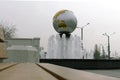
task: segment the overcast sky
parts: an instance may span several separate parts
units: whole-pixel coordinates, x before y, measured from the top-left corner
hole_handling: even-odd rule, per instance
[[[78,23],[77,27],[81,27],[85,25],[85,24],[89,22],[91,24],[84,28],[84,47],[88,50],[94,49],[94,45],[97,44],[95,43],[104,45],[105,48],[107,48],[107,37],[103,36],[102,34],[106,32],[106,33],[110,34],[114,32],[116,32],[116,34],[112,35],[110,41],[111,39],[111,52],[116,52],[114,51],[120,52],[120,0],[88,0],[62,1],[39,1],[40,0],[34,1],[28,1],[30,0],[22,1],[17,0],[11,1],[0,1],[0,21],[9,24],[15,24],[17,29],[17,37],[23,37],[27,38],[40,37],[41,39],[41,46],[45,47],[45,50],[47,50],[47,40],[52,34],[56,35],[57,33],[54,29],[52,24],[52,20],[55,13],[60,10],[65,9],[73,11],[73,12],[77,19]],[[71,34],[80,36],[80,29],[77,29]]]

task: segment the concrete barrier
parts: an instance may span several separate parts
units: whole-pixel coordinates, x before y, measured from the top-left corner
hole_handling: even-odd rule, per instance
[[[120,60],[106,60],[104,59],[100,60],[86,59],[40,59],[40,62],[43,63],[49,63],[58,65],[72,68],[79,69],[120,69]]]

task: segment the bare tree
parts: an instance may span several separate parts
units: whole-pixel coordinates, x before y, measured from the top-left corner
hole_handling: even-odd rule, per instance
[[[0,27],[2,27],[5,39],[9,39],[15,37],[16,33],[16,29],[15,25],[5,25],[1,23],[0,22]]]

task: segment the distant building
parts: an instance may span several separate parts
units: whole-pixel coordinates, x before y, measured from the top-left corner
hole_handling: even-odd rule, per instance
[[[7,58],[7,53],[4,43],[4,36],[2,28],[0,26],[0,62],[2,62],[4,61],[2,60]]]
[[[4,61],[7,62],[36,62],[34,63],[39,62],[39,52],[40,42],[40,38],[14,38],[6,40],[6,44],[8,53],[8,59]]]

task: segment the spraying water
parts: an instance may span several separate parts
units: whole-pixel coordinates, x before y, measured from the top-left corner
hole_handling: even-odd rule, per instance
[[[48,49],[47,58],[58,59],[78,59],[82,58],[82,53],[81,55],[82,51],[81,46],[81,41],[80,37],[79,37],[75,35],[76,36],[71,35],[68,39],[64,33],[60,38],[60,35],[58,34],[55,36],[53,35],[49,38],[48,43]]]

